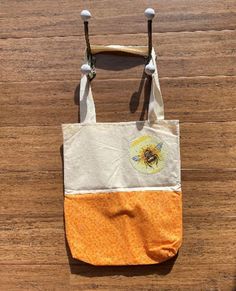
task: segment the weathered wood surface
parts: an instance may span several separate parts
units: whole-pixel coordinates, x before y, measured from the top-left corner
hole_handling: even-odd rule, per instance
[[[153,43],[156,49],[158,56],[158,66],[161,78],[166,77],[185,77],[208,76],[234,76],[236,71],[236,60],[235,56],[236,38],[236,30],[229,30],[225,31],[209,31],[157,33],[153,35]],[[66,36],[67,37],[41,38],[12,39],[4,39],[0,40],[1,52],[0,50],[1,72],[1,78],[3,82],[20,81],[77,80],[80,78],[80,65],[84,58],[84,37]],[[117,57],[116,62],[118,66],[113,65],[114,59],[114,55],[109,55],[98,59],[97,66],[102,70],[98,70],[98,79],[117,78],[121,79],[132,78],[141,78],[142,74],[141,68],[144,62],[141,58],[129,57]],[[146,45],[147,41],[147,34],[129,34],[105,36],[97,36],[91,37],[91,41],[95,44],[101,44]],[[111,73],[112,67],[116,68]]]
[[[1,68],[0,83],[0,154],[1,230],[0,259],[1,267],[0,290],[193,290],[234,290],[236,286],[235,268],[236,188],[236,36],[236,1],[200,0],[148,1],[148,6],[152,6],[158,11],[154,26],[153,42],[158,55],[158,66],[162,91],[165,103],[165,114],[167,119],[179,119],[181,123],[181,148],[183,189],[184,243],[177,258],[157,266],[123,267],[106,267],[96,268],[72,259],[65,241],[63,218],[63,185],[61,151],[62,139],[61,124],[78,122],[78,104],[80,71],[85,45],[79,13],[82,8],[89,8],[94,16],[91,22],[91,41],[95,44],[119,44],[142,45],[147,44],[145,19],[142,14],[147,4],[144,0],[124,1],[70,1],[33,0],[11,1],[1,0],[0,63]],[[98,55],[97,60],[98,74],[93,83],[93,89],[99,121],[118,121],[135,120],[147,117],[142,112],[146,105],[149,85],[143,74],[143,62],[140,58],[117,55]]]
[[[28,126],[24,127],[2,127],[0,131],[0,148],[1,146],[0,158],[1,162],[0,167],[0,172],[9,171],[50,171],[61,170],[61,163],[60,148],[62,144],[62,136],[61,127],[37,126]],[[185,169],[235,169],[236,155],[236,145],[234,142],[236,134],[236,122],[224,122],[222,125],[220,122],[202,123],[181,123],[181,152],[182,168]]]
[[[0,90],[2,93],[0,100],[0,105],[1,109],[0,114],[1,126],[13,126],[17,123],[19,126],[44,125],[56,126],[65,123],[72,123],[78,120],[79,81],[73,81],[25,82],[12,82],[10,87],[6,82],[0,84]],[[236,114],[236,104],[235,100],[236,84],[236,77],[227,77],[221,76],[212,78],[211,77],[169,78],[160,80],[165,106],[165,115],[167,119],[180,119],[181,122],[205,122],[234,121]],[[96,104],[96,108],[98,120],[115,121],[117,117],[113,112],[119,112],[118,120],[135,120],[139,119],[147,91],[144,85],[140,79],[114,80],[95,80],[93,84],[93,93]],[[140,82],[142,88],[139,90]]]
[[[94,18],[91,24],[91,34],[122,34],[127,33],[138,34],[146,31],[146,26],[144,21],[143,12],[148,5],[158,11],[157,20],[154,24],[154,31],[163,32],[170,32],[206,30],[222,30],[235,29],[236,5],[234,0],[221,1],[219,0],[198,1],[190,0],[178,1],[180,0],[161,0],[157,1],[153,0],[147,2],[143,0],[123,1],[125,0],[117,1],[115,4],[108,0],[93,1],[79,1],[73,0],[60,2],[47,0],[42,2],[38,0],[28,1],[21,1],[13,0],[10,5],[8,0],[1,0],[1,24],[2,28],[0,35],[3,38],[14,37],[18,38],[27,37],[51,37],[56,36],[79,35],[83,34],[83,29],[80,22],[80,18],[79,14],[82,9],[90,9]]]

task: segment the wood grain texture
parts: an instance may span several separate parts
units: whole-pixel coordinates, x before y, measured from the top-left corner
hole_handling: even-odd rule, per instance
[[[28,1],[11,1],[11,6],[7,0],[1,0],[1,6],[2,14],[1,21],[2,29],[0,35],[2,38],[43,37],[63,36],[74,35],[83,35],[83,29],[79,14],[81,10],[85,8],[90,9],[94,17],[91,22],[91,34],[97,35],[100,34],[123,34],[124,32],[134,34],[146,32],[145,18],[143,13],[147,6],[151,6],[156,10],[158,21],[155,21],[153,31],[157,32],[211,30],[216,30],[235,29],[236,5],[234,0],[227,1],[211,0],[206,1],[199,0],[197,4],[192,0],[183,0],[185,1],[174,0],[146,1],[142,0],[124,1],[117,1],[115,5],[108,0],[103,0],[97,1],[95,6],[93,1],[89,1],[83,2],[74,0],[57,2],[48,0],[42,2],[38,0]]]
[[[196,290],[233,290],[234,286],[233,279],[229,274],[233,273],[234,269],[232,265],[224,264],[217,266],[217,268],[209,268],[200,264],[198,269],[191,266],[182,266],[178,269],[166,263],[158,266],[153,266],[145,267],[136,267],[96,268],[89,266],[82,265],[72,266],[70,271],[67,266],[43,265],[22,265],[4,266],[3,275],[0,279],[2,288],[7,288],[14,291],[24,289],[26,285],[31,290],[68,290],[68,285],[70,290],[124,290],[128,289],[141,291],[146,290],[182,290],[187,291],[190,287]],[[182,278],[189,278],[188,282]],[[165,281],[168,280],[168,287]]]
[[[35,217],[24,217],[24,221],[19,218],[11,218],[5,219],[6,230],[1,231],[5,239],[1,247],[1,264],[10,263],[14,265],[21,264],[44,264],[46,261],[59,264],[68,264],[68,259],[66,254],[63,221],[60,217],[48,217],[46,215]],[[184,240],[186,247],[179,252],[179,256],[181,256],[180,262],[185,266],[189,263],[189,256],[194,261],[191,266],[206,265],[209,259],[212,264],[223,264],[226,262],[232,262],[232,253],[227,251],[223,257],[218,256],[219,249],[225,246],[225,241],[230,240],[232,236],[232,227],[236,228],[236,223],[230,218],[223,219],[191,217],[185,217],[184,221],[185,225],[184,234]],[[236,240],[231,240],[232,247],[235,247]],[[83,264],[81,262],[74,260],[73,264]],[[220,241],[218,241],[219,234],[222,236]],[[221,232],[222,227],[225,231],[222,235]],[[15,254],[10,250],[14,249]],[[216,245],[215,241],[219,243]]]
[[[160,77],[185,77],[208,76],[215,76],[220,75],[231,76],[235,76],[236,64],[235,52],[236,42],[236,30],[215,32],[217,31],[196,32],[162,33],[153,35],[153,42],[158,55],[158,66],[160,73]],[[80,76],[80,65],[83,61],[84,57],[84,37],[67,36],[67,37],[16,39],[6,39],[0,40],[1,49],[0,54],[2,77],[3,82],[43,81],[54,80],[79,80]],[[107,55],[107,56],[102,55],[97,59],[98,75],[98,79],[111,79],[141,78],[144,65],[144,59],[135,57]],[[146,45],[147,39],[146,34],[126,35],[95,36],[90,39],[95,44],[101,44]]]
[[[77,1],[1,0],[0,62],[0,188],[1,198],[0,289],[4,291],[25,290],[162,290],[214,290],[233,291],[236,287],[235,251],[236,243],[236,103],[236,27],[235,23],[236,1],[202,0],[116,1]],[[143,11],[148,5],[156,9],[157,16],[154,22],[153,39],[158,58],[158,66],[162,91],[165,104],[165,118],[180,120],[183,200],[184,243],[177,257],[160,265],[132,267],[103,267],[97,268],[71,258],[65,238],[63,215],[63,202],[62,139],[61,124],[79,122],[79,89],[80,71],[85,45],[82,25],[79,14],[83,8],[90,9],[94,17],[90,24],[92,44],[112,44],[147,45],[146,26]],[[143,74],[144,62],[142,58],[117,55],[100,55],[96,56],[97,76],[92,84],[96,105],[98,121],[123,121],[145,119],[150,85]]]
[[[60,151],[62,144],[62,134],[61,127],[37,126],[31,126],[27,127],[2,127],[0,131],[0,148],[1,146],[0,158],[1,162],[0,167],[0,172],[9,171],[50,171],[61,170],[62,166]],[[217,122],[205,123],[181,123],[181,160],[183,169],[221,169],[225,168],[230,169],[235,169],[236,155],[236,145],[234,141],[236,134],[236,121],[232,122],[225,122],[222,124]],[[115,118],[119,119],[119,115]]]
[[[10,263],[14,265],[29,264],[45,264],[45,262],[57,262],[57,264],[67,264],[68,260],[66,254],[63,219],[63,190],[61,186],[61,172],[46,172],[17,173],[1,174],[1,190],[6,191],[11,188],[11,196],[2,197],[1,210],[2,215],[1,222],[2,227],[1,232],[5,239],[1,244],[1,264],[5,265]],[[236,171],[231,171],[224,175],[214,172],[214,178],[210,176],[206,176],[204,171],[193,171],[185,170],[182,172],[183,180],[183,189],[185,193],[190,194],[184,197],[184,242],[185,246],[181,250],[178,260],[180,260],[182,266],[186,266],[191,256],[191,265],[196,267],[199,265],[208,265],[209,259],[212,264],[222,264],[232,262],[232,252],[226,252],[222,257],[217,255],[220,248],[224,248],[226,241],[231,241],[232,247],[235,247],[236,241],[232,234],[232,228],[236,226],[236,219],[233,217],[236,210],[236,205],[231,203],[235,201]],[[72,264],[81,264],[81,262],[70,259]],[[231,190],[225,195],[225,187]],[[18,191],[19,187],[24,189],[24,193]],[[222,219],[222,213],[225,215]],[[224,232],[220,231],[224,228]],[[10,251],[14,248],[14,252]],[[212,199],[213,194],[215,199]]]
[[[0,84],[1,97],[0,102],[1,109],[0,114],[1,126],[31,126],[44,125],[57,126],[63,123],[73,123],[78,121],[79,115],[79,108],[78,104],[79,96],[79,81],[46,81],[44,82],[13,82],[10,87],[6,82]],[[196,78],[192,77],[188,78],[164,78],[160,80],[165,106],[165,115],[166,119],[179,119],[183,122],[207,122],[234,121],[236,114],[236,77],[221,77],[212,78],[208,77]],[[136,120],[140,119],[143,105],[147,104],[146,100],[150,89],[147,85],[146,79],[108,80],[101,80],[95,79],[92,84],[97,113],[98,121],[103,121],[105,115],[105,121],[132,120]],[[112,113],[119,112],[119,118]]]

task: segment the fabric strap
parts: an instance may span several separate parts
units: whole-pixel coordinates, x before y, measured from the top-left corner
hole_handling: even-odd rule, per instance
[[[164,119],[164,106],[161,92],[156,63],[156,56],[154,48],[152,48],[151,58],[150,62],[155,66],[155,72],[151,75],[152,81],[150,95],[148,113],[148,121],[151,123]],[[91,83],[87,75],[82,75],[80,83],[80,123],[96,123],[96,111],[93,97],[91,87]],[[125,52],[137,55],[147,56],[148,51],[146,46],[129,46],[111,45],[106,46],[91,46],[92,53],[94,54],[102,52],[109,52],[113,51],[120,52]],[[85,54],[85,63],[88,63],[86,52]]]

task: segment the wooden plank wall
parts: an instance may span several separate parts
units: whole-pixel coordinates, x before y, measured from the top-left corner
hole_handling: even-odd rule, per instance
[[[0,289],[4,291],[13,290],[230,290],[235,289],[236,200],[236,77],[236,0],[200,0],[117,1],[33,0],[1,0],[0,63],[1,68],[0,97],[0,129],[1,251],[1,264]],[[153,41],[158,57],[158,66],[167,119],[179,119],[181,123],[181,139],[184,227],[184,244],[177,258],[157,266],[123,267],[93,267],[72,259],[65,242],[63,218],[63,191],[61,151],[62,139],[61,124],[78,122],[78,88],[85,45],[80,11],[85,8],[90,9],[93,15],[91,23],[91,43],[96,44],[116,44],[147,45],[146,24],[143,12],[150,5],[157,13],[153,29]],[[93,84],[93,88],[99,121],[121,121],[147,118],[141,112],[146,103],[148,86],[143,74],[143,60],[135,57],[102,55],[97,58],[98,75]]]

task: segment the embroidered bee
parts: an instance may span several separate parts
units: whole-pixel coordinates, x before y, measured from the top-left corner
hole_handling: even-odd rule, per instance
[[[140,154],[136,156],[132,157],[132,161],[133,160],[136,162],[142,162],[147,166],[153,168],[154,164],[155,165],[157,166],[160,159],[160,154],[163,144],[164,143],[159,143],[156,145],[149,145],[145,147],[144,147],[140,150]]]

